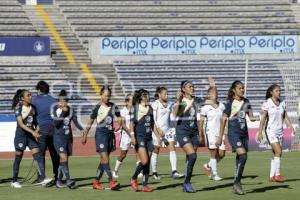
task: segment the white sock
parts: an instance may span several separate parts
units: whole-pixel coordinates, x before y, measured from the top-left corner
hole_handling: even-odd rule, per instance
[[[280,157],[274,157],[275,169],[275,174],[276,176],[280,175]]]
[[[118,172],[121,166],[122,162],[118,160],[116,160],[115,169],[113,170],[117,172],[117,170]]]
[[[172,172],[177,170],[177,160],[176,151],[170,151],[169,157],[172,170]]]
[[[210,168],[211,166],[212,173],[213,175],[217,175],[217,160],[216,159],[212,159],[211,157],[209,164]]]
[[[275,169],[276,171],[275,162],[273,158],[271,161],[270,175],[270,178],[274,176],[275,176]]]
[[[158,172],[157,171],[157,166],[158,154],[154,153],[152,153],[151,160],[151,165],[152,173]]]

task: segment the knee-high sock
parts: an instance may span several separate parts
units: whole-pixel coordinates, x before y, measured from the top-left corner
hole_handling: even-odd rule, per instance
[[[169,157],[172,171],[173,173],[173,171],[177,171],[177,160],[176,151],[170,151]]]
[[[212,173],[213,175],[217,175],[217,160],[212,158],[211,157],[209,164],[210,168],[211,166]]]
[[[36,153],[35,153],[32,155],[34,160],[36,161],[37,165],[37,169],[40,179],[44,180],[45,178],[45,169],[43,157],[42,157],[40,152]]]
[[[95,178],[96,180],[100,180],[102,177],[104,172],[103,165],[102,166],[101,161],[98,166],[97,173]]]
[[[157,171],[157,166],[158,154],[156,153],[152,153],[151,160],[151,165],[152,173],[156,173]]]
[[[116,162],[115,166],[114,171],[117,171],[115,172],[119,171],[120,168],[122,164],[122,162],[117,159]]]
[[[247,161],[247,154],[245,153],[246,154],[242,154],[238,156],[238,160],[236,170],[236,174],[235,176],[234,183],[240,183],[243,173],[246,161]]]
[[[103,169],[107,176],[109,181],[113,180],[112,179],[112,175],[109,163],[104,163],[106,164],[101,164],[103,165]]]
[[[143,169],[143,165],[140,161],[137,166],[133,176],[132,175],[132,179],[136,180],[138,176],[141,172]]]
[[[274,159],[271,159],[270,170],[270,178],[274,176],[275,176],[276,170]]]
[[[17,182],[19,171],[19,169],[22,158],[23,155],[15,155],[15,159],[13,165],[13,176],[12,180],[13,178],[12,182]]]
[[[68,161],[64,161],[66,162],[60,162],[60,163],[59,167],[62,173],[66,178],[66,180],[69,180],[70,178],[69,172]]]
[[[186,172],[185,183],[190,183],[193,171],[194,165],[196,161],[197,157],[197,154],[195,153],[193,153],[187,156],[187,161]]]
[[[148,184],[149,174],[150,168],[150,164],[148,163],[145,165],[143,165],[143,176],[144,174],[143,179],[143,186],[146,186]]]
[[[280,175],[281,160],[281,158],[279,157],[274,157],[275,169],[275,174],[276,176]]]

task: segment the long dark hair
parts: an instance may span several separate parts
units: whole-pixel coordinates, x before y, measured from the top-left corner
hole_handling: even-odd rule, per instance
[[[156,89],[155,95],[154,96],[155,100],[159,99],[159,94],[163,91],[167,91],[167,88],[163,86],[158,86]]]
[[[59,94],[58,96],[59,98],[63,98],[64,100],[68,102],[69,100],[69,98],[68,98],[66,90],[62,89]]]
[[[273,84],[267,89],[266,94],[266,99],[273,97],[272,96],[271,92],[277,87],[279,88],[281,87],[277,84]]]
[[[12,108],[15,108],[19,102],[20,102],[22,97],[24,97],[25,92],[28,92],[28,90],[24,89],[18,89],[15,94],[12,101]]]
[[[133,101],[133,105],[138,104],[140,104],[141,101],[143,96],[146,95],[150,96],[149,95],[149,92],[146,90],[142,88],[143,89],[137,90],[134,92]]]
[[[243,81],[237,80],[233,82],[228,92],[227,99],[228,100],[232,100],[235,94],[233,90],[239,85],[245,85],[241,82]]]

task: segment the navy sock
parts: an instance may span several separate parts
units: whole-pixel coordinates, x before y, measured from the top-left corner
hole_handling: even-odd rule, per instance
[[[99,162],[97,173],[95,179],[100,180],[102,177],[104,172],[103,165],[100,163]]]
[[[101,164],[103,165],[103,169],[108,177],[108,180],[111,181],[112,179],[112,175],[109,163],[104,163],[106,164]]]
[[[66,180],[69,180],[70,178],[69,172],[68,161],[64,161],[66,162],[61,162],[59,167],[60,167],[63,174],[66,178]]]
[[[190,183],[193,171],[193,168],[197,158],[197,154],[195,153],[193,153],[189,155],[188,156],[186,170],[186,174],[185,181],[183,182],[187,183]]]
[[[43,161],[43,159],[39,151],[38,153],[36,153],[32,154],[33,159],[36,161],[37,165],[37,169],[40,179],[43,180],[45,179],[45,167]]]
[[[136,168],[134,175],[133,174],[132,179],[136,180],[138,176],[143,169],[143,165],[140,161]]]
[[[61,181],[63,177],[63,173],[62,168],[60,165],[58,168],[58,175],[57,180]]]
[[[150,168],[150,164],[148,163],[145,165],[143,165],[143,186],[146,186],[148,183]]]
[[[13,180],[11,181],[16,182],[17,182],[19,171],[20,164],[22,159],[23,154],[21,155],[15,155],[15,159],[13,165]]]
[[[246,161],[247,161],[247,154],[245,153],[246,154],[242,154],[238,156],[236,171],[235,176],[234,183],[240,183],[241,181],[241,180],[243,173]]]

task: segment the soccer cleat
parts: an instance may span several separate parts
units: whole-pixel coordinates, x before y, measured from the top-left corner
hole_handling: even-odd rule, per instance
[[[269,178],[269,182],[276,182],[275,177],[274,175],[273,177],[271,177]]]
[[[137,179],[131,179],[131,187],[133,191],[138,191],[138,184]]]
[[[243,189],[242,188],[241,184],[239,183],[235,183],[233,186],[233,193],[240,195],[245,195],[245,193]]]
[[[47,184],[48,184],[54,179],[50,178],[45,178],[44,180],[40,180],[35,184],[33,185],[38,185],[47,186]]]
[[[219,181],[223,179],[220,177],[216,174],[217,175],[213,175],[212,174],[211,179],[215,181]]]
[[[183,192],[190,193],[195,193],[196,191],[192,186],[192,184],[190,183],[184,183],[183,186]]]
[[[109,185],[111,190],[116,190],[120,187],[120,183],[119,183],[116,181],[115,180],[111,180],[110,182],[109,180]]]
[[[147,185],[146,185],[144,186],[143,187],[142,192],[153,192],[153,189],[151,188]]]
[[[56,183],[56,187],[59,188],[63,188],[64,186],[61,180],[57,180]]]
[[[12,188],[22,188],[22,185],[18,182],[12,182],[11,185]]]
[[[275,181],[275,182],[282,183],[286,180],[280,175],[278,175],[274,177]]]
[[[160,180],[162,178],[157,174],[159,173],[155,172],[152,174],[152,177],[156,180]]]
[[[66,181],[67,188],[68,186],[70,189],[75,186],[75,182],[76,183],[74,180],[70,179]]]
[[[92,185],[93,189],[98,190],[105,190],[105,188],[98,180],[94,179]]]
[[[113,177],[117,179],[118,177],[119,179],[118,171],[112,171],[112,173]]]
[[[206,162],[203,166],[205,175],[209,177],[210,179],[211,175],[211,169]]]
[[[182,178],[186,175],[182,174],[181,174],[176,171],[173,171],[171,175],[171,176],[173,179]]]

